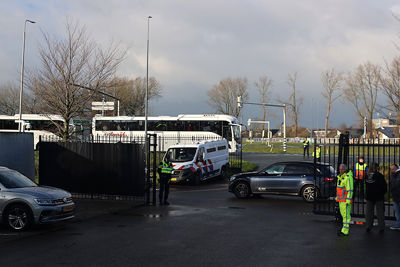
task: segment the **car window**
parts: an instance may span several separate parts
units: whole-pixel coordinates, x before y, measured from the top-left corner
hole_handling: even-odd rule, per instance
[[[313,167],[301,164],[288,164],[284,170],[284,173],[290,175],[313,175],[314,172]]]
[[[278,175],[282,174],[284,169],[285,169],[285,164],[275,164],[273,165],[268,167],[263,171],[271,175]]]
[[[0,173],[0,182],[4,187],[9,188],[16,188],[31,187],[38,186],[28,178],[16,171],[10,170],[1,170]]]
[[[318,172],[317,174],[321,176],[328,177],[335,177],[335,170],[332,166],[328,165],[329,166],[323,166],[321,165],[317,167]]]

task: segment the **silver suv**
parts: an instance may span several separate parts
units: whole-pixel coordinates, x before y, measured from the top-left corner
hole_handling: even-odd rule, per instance
[[[39,224],[55,222],[70,219],[74,217],[75,206],[70,193],[60,189],[51,187],[39,186],[25,176],[18,172],[5,167],[0,167],[0,220],[13,230],[19,231],[24,230],[33,224]]]

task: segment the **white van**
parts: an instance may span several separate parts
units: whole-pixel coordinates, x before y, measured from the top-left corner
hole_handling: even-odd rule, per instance
[[[218,176],[226,177],[226,172],[229,166],[229,147],[226,139],[214,141],[205,141],[188,144],[178,144],[170,146],[164,157],[167,156],[172,163],[174,169],[172,175],[171,183],[186,182],[191,182],[194,184],[200,184],[201,181]]]

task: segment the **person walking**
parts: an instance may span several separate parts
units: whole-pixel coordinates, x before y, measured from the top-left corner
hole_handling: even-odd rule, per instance
[[[158,170],[158,172],[160,176],[160,182],[159,201],[160,205],[169,205],[169,202],[167,201],[169,193],[169,184],[171,177],[171,176],[173,169],[172,163],[169,161],[169,157],[165,156],[164,160],[160,163]]]
[[[368,171],[368,167],[364,160],[364,157],[360,156],[358,159],[358,161],[355,166],[354,171],[354,194],[353,196],[358,198],[359,199],[364,199],[364,185],[366,176]]]
[[[353,176],[352,171],[348,169],[347,165],[341,163],[339,169],[339,174],[337,177],[336,202],[338,202],[341,216],[342,216],[342,229],[338,232],[338,236],[348,236],[349,232],[349,226],[351,218],[351,208],[353,189]]]
[[[396,224],[390,227],[391,230],[400,230],[400,170],[398,165],[396,164],[392,164],[391,167],[391,173],[392,173],[390,181],[390,188],[393,201],[393,206],[396,219]]]
[[[321,149],[319,145],[316,145],[315,152],[313,152],[312,156],[317,160],[315,161],[320,162],[321,160]]]
[[[303,158],[305,158],[305,154],[307,150],[307,158],[309,158],[309,148],[310,142],[308,138],[305,138],[305,140],[303,140]]]
[[[370,232],[373,228],[374,216],[374,207],[376,207],[376,213],[378,220],[378,225],[380,233],[383,233],[385,229],[384,204],[384,196],[387,190],[387,184],[383,175],[379,171],[379,165],[374,162],[370,166],[365,180],[366,188],[366,197],[365,195],[366,203],[366,232]]]

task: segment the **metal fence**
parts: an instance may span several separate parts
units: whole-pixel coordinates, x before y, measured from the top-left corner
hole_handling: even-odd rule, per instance
[[[48,144],[62,144],[61,147],[74,147],[78,146],[83,147],[87,145],[90,147],[101,145],[107,145],[114,148],[113,144],[117,147],[123,147],[126,145],[132,145],[137,148],[136,152],[140,154],[137,159],[144,163],[138,168],[142,168],[143,172],[142,183],[143,181],[144,199],[147,204],[156,203],[157,171],[157,167],[162,160],[165,152],[171,144],[184,143],[194,143],[204,141],[213,141],[223,139],[212,135],[200,138],[196,137],[166,137],[162,135],[154,134],[148,134],[148,153],[146,159],[145,150],[146,141],[144,136],[90,136],[86,138],[77,140],[69,140],[62,143],[58,137],[47,136],[41,137],[38,147],[40,156],[39,169],[39,182],[42,183],[44,178],[47,184],[49,181],[47,177],[43,178],[43,169],[49,169],[54,171],[55,166],[50,158],[52,155],[42,152],[48,150]],[[61,187],[74,192],[74,196],[79,197],[101,199],[128,199],[135,195],[126,195],[116,194],[102,190],[86,189],[84,190],[67,187],[63,183]],[[229,153],[230,169],[233,172],[240,172],[242,168],[242,150],[234,153]],[[75,153],[76,159],[71,156],[64,161],[58,164],[71,165],[77,164],[81,167],[81,161],[79,161],[79,155]],[[121,160],[122,155],[109,160]],[[95,154],[101,155],[104,153],[99,151]],[[50,153],[60,153],[55,150]],[[69,172],[68,175],[74,175]],[[70,183],[76,183],[71,180]],[[55,183],[51,185],[57,186]]]
[[[387,185],[387,192],[385,196],[385,215],[386,219],[394,219],[394,213],[391,193],[390,190],[390,166],[394,163],[399,164],[400,160],[400,146],[397,140],[382,140],[378,141],[365,139],[351,140],[348,135],[342,134],[338,140],[331,139],[327,142],[324,140],[314,140],[314,153],[316,153],[316,146],[319,145],[321,149],[321,164],[329,165],[334,169],[335,177],[330,177],[329,173],[322,173],[315,170],[315,186],[320,190],[333,189],[333,196],[327,199],[321,198],[314,202],[313,212],[317,214],[324,214],[333,215],[337,214],[337,210],[335,201],[336,183],[336,175],[338,175],[339,165],[342,163],[346,164],[355,175],[355,167],[360,157],[364,158],[365,164],[369,165],[374,162],[379,164],[379,171],[384,175]],[[354,179],[354,192],[352,208],[352,217],[365,217],[366,206],[365,195],[365,179],[361,180]],[[316,165],[318,164],[317,160],[314,160]]]

